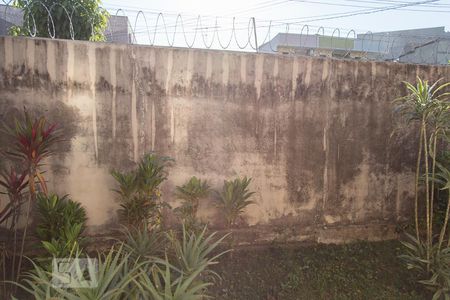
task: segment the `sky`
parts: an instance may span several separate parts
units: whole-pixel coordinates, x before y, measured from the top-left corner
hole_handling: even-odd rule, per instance
[[[446,30],[450,30],[450,0],[431,1],[405,0],[398,1],[390,0],[236,0],[194,0],[190,1],[176,0],[156,0],[150,1],[128,0],[126,2],[117,0],[103,0],[103,5],[111,14],[124,15],[129,17],[131,27],[135,29],[138,42],[145,44],[157,44],[166,45],[173,42],[176,47],[195,40],[195,46],[206,46],[212,41],[213,47],[219,47],[217,41],[217,34],[224,47],[230,39],[230,47],[243,46],[250,41],[248,48],[254,43],[253,21],[249,18],[254,17],[258,44],[271,38],[278,32],[306,33],[313,34],[317,33],[345,37],[352,37],[356,33],[387,31],[430,27],[445,26]],[[180,19],[176,20],[178,13],[182,16],[184,26],[180,27]],[[160,15],[157,26],[158,13],[163,13],[165,25]],[[197,31],[197,36],[195,28],[201,28],[202,34]],[[197,16],[202,16],[199,24]],[[211,41],[214,31],[216,35]],[[177,23],[176,33],[174,35],[175,27]],[[231,33],[235,27],[235,34]],[[184,27],[185,36],[182,32]],[[138,14],[141,9],[142,13]]]

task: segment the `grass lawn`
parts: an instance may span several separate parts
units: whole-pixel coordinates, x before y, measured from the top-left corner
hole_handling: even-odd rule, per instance
[[[343,245],[275,246],[260,248],[244,248],[237,250],[232,254],[221,258],[219,264],[215,266],[215,270],[222,278],[210,292],[215,299],[227,300],[236,299],[242,300],[277,299],[283,300],[298,299],[306,299],[310,300],[325,299],[431,299],[431,296],[416,283],[416,279],[397,258],[401,251],[402,247],[398,241],[387,241],[383,242],[365,242]]]

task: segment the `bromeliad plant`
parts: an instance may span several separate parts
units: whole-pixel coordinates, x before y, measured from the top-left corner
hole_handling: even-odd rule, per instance
[[[47,120],[43,117],[35,119],[31,117],[29,113],[25,110],[23,120],[15,119],[15,127],[10,127],[6,126],[4,131],[9,137],[11,141],[11,149],[5,153],[22,167],[27,177],[28,187],[28,201],[26,210],[25,223],[19,255],[19,259],[17,267],[17,277],[19,274],[21,267],[25,243],[32,204],[35,202],[37,191],[47,194],[47,188],[42,169],[45,160],[52,155],[54,146],[59,141],[59,135],[56,129],[56,124],[48,124]],[[23,181],[26,179],[20,179]]]
[[[25,291],[31,294],[36,300],[53,299],[101,300],[136,299],[137,286],[132,283],[137,280],[140,271],[141,273],[140,265],[129,260],[130,254],[125,251],[122,245],[118,247],[112,248],[106,253],[99,253],[95,259],[87,259],[85,267],[81,264],[80,253],[76,252],[74,256],[69,270],[74,270],[75,278],[73,276],[70,280],[79,280],[77,286],[70,287],[55,285],[55,282],[67,283],[67,273],[53,273],[49,272],[37,264],[33,262],[33,271],[27,273],[25,277],[24,284],[15,283]]]
[[[209,269],[210,265],[217,263],[218,258],[227,251],[217,254],[213,254],[225,237],[215,239],[215,233],[207,236],[205,228],[201,234],[184,232],[181,240],[172,235],[170,244],[174,247],[171,251],[177,255],[162,254],[158,257],[150,255],[146,250],[152,250],[153,246],[147,247],[147,239],[141,236],[137,242],[135,237],[126,240],[125,244],[121,242],[114,246],[105,254],[99,253],[96,258],[97,264],[92,260],[87,260],[87,265],[84,269],[79,260],[73,260],[72,270],[76,270],[77,279],[84,279],[93,285],[78,287],[60,287],[54,284],[56,279],[64,283],[66,274],[52,274],[33,261],[33,271],[27,273],[23,283],[14,283],[37,299],[64,299],[91,300],[106,299],[111,300],[134,299],[169,300],[197,300],[206,299],[207,286],[212,285],[211,277],[206,275],[213,273]],[[71,257],[80,259],[80,252],[76,251]]]
[[[119,188],[115,190],[119,197],[121,207],[118,212],[119,216],[119,221],[124,225],[131,228],[158,227],[161,222],[161,217],[162,209],[166,204],[161,201],[161,195],[160,186],[167,178],[167,173],[166,168],[170,165],[173,160],[171,158],[160,156],[153,154],[149,154],[144,156],[138,165],[136,170],[126,173],[115,171],[110,172],[119,185]]]
[[[210,265],[218,264],[217,259],[221,256],[229,251],[229,250],[221,252],[210,258],[210,254],[227,238],[229,234],[227,234],[220,238],[216,238],[217,232],[207,235],[207,226],[204,226],[202,230],[198,233],[193,232],[189,232],[183,224],[182,231],[182,237],[179,239],[173,236],[169,236],[171,242],[174,250],[174,258],[176,267],[183,271],[184,274],[190,275],[200,269],[204,270],[208,273],[212,273],[218,275],[208,269]]]
[[[254,204],[254,201],[249,200],[254,193],[249,191],[249,186],[251,182],[251,178],[244,177],[243,179],[237,178],[231,181],[225,181],[223,186],[222,191],[216,191],[216,195],[217,205],[223,212],[228,226],[231,227],[236,225],[237,221],[248,205]]]
[[[198,229],[201,226],[197,218],[197,213],[200,200],[206,198],[209,194],[210,188],[206,180],[204,181],[194,176],[186,183],[181,186],[177,186],[175,194],[177,198],[183,200],[181,206],[175,209],[175,212],[178,213],[184,225],[189,231]]]
[[[125,250],[130,253],[131,253],[130,258],[135,261],[140,262],[148,260],[149,257],[156,257],[161,255],[165,253],[166,248],[167,240],[165,233],[161,231],[155,231],[157,230],[150,231],[146,228],[132,228],[130,229],[124,226],[121,233],[125,236],[124,244]]]

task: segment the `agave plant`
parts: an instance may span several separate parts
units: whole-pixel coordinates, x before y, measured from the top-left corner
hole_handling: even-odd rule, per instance
[[[244,177],[243,179],[238,178],[232,181],[224,181],[224,185],[222,191],[216,193],[217,206],[222,210],[225,216],[228,226],[232,226],[236,225],[236,222],[245,209],[249,205],[254,204],[254,202],[248,199],[254,194],[254,192],[250,192],[248,188],[251,182],[251,178]]]
[[[166,169],[173,160],[167,157],[163,157],[152,154],[147,154],[139,163],[136,170],[127,173],[123,173],[118,171],[112,171],[112,175],[119,184],[119,188],[115,190],[118,193],[120,201],[119,220],[123,225],[136,228],[142,228],[146,226],[156,227],[160,224],[161,218],[161,211],[165,204],[160,201],[161,193],[159,188],[160,184],[167,179],[167,173]]]
[[[200,233],[188,232],[183,225],[182,237],[180,241],[173,233],[168,235],[170,241],[174,251],[173,255],[170,260],[166,255],[165,260],[153,258],[148,272],[142,272],[138,280],[143,299],[173,300],[206,299],[206,288],[211,285],[210,274],[219,276],[208,268],[217,263],[217,259],[228,251],[224,251],[213,255],[212,254],[228,235],[216,239],[216,233],[206,235],[206,226]],[[173,263],[169,261],[173,259]]]
[[[125,250],[132,254],[131,255],[130,258],[136,261],[142,262],[148,260],[149,257],[155,257],[159,255],[164,253],[166,241],[165,235],[159,231],[150,231],[144,227],[144,229],[134,228],[128,229],[130,228],[123,226],[122,232],[125,237],[124,244]]]
[[[48,269],[43,268],[36,263],[30,259],[30,263],[32,264],[32,270],[24,274],[23,284],[16,282],[10,282],[19,287],[24,291],[27,292],[33,296],[35,300],[61,299],[59,293],[53,288],[52,281],[52,273],[47,270]],[[16,299],[14,296],[12,299]]]
[[[153,270],[149,273],[141,273],[138,279],[142,298],[144,299],[161,300],[201,300],[206,298],[205,293],[206,288],[212,283],[199,281],[197,279],[204,270],[204,265],[189,275],[184,274],[170,264],[166,257],[166,261],[161,261],[157,264],[153,265]]]
[[[30,293],[37,299],[99,300],[131,299],[135,299],[134,294],[137,290],[136,286],[131,284],[137,279],[140,272],[140,264],[130,263],[129,255],[123,251],[123,245],[116,248],[111,248],[108,253],[104,254],[99,253],[96,260],[92,259],[83,260],[87,263],[86,267],[82,265],[79,259],[79,253],[77,253],[72,261],[71,268],[79,281],[80,285],[74,287],[66,288],[54,284],[56,281],[67,282],[66,273],[50,273],[33,262],[34,271],[27,273],[25,277],[25,285],[16,283],[26,291]]]
[[[216,239],[217,232],[207,235],[207,227],[206,225],[200,233],[190,232],[187,231],[183,224],[182,237],[180,242],[175,236],[170,236],[174,251],[175,266],[177,266],[185,274],[189,275],[200,269],[205,270],[211,265],[218,263],[217,259],[228,251],[223,251],[212,257],[209,255],[227,238],[228,234]]]
[[[177,198],[183,200],[183,202],[181,206],[175,209],[175,212],[179,214],[183,222],[188,230],[196,230],[199,226],[197,219],[197,213],[200,199],[207,197],[210,191],[210,188],[207,181],[203,181],[194,176],[186,183],[181,186],[177,186],[175,194]]]

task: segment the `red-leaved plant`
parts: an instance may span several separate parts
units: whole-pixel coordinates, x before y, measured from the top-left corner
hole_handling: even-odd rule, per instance
[[[23,183],[27,177],[28,193],[29,194],[27,207],[25,225],[23,233],[19,258],[17,269],[17,276],[19,276],[23,255],[24,248],[31,208],[31,204],[35,201],[37,190],[47,195],[47,186],[41,168],[45,159],[52,155],[54,144],[59,141],[59,136],[56,124],[49,124],[44,116],[34,120],[26,110],[24,111],[24,119],[20,120],[16,118],[13,127],[5,126],[5,133],[11,138],[11,148],[5,153],[18,162],[24,170],[23,174],[16,179],[15,171],[11,173],[7,180],[5,180],[2,185],[7,187],[7,190],[14,190],[14,188],[24,188],[23,184],[19,184],[20,180]]]
[[[17,227],[18,219],[21,213],[22,204],[25,202],[24,191],[28,185],[27,176],[27,172],[17,172],[12,166],[8,171],[4,170],[0,172],[0,185],[6,189],[6,192],[2,192],[1,194],[7,194],[9,201],[5,207],[0,212],[0,224],[5,223],[5,227],[9,228],[13,232],[12,242],[10,237],[8,238],[8,242],[12,247],[12,253],[15,254],[17,250]],[[14,278],[16,262],[16,255],[12,256],[11,272],[10,277]],[[3,278],[6,278],[6,274],[4,271]]]

